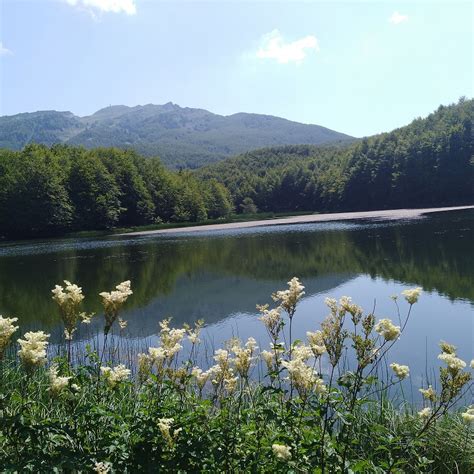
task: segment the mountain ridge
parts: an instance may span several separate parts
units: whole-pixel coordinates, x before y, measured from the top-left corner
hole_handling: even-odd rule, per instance
[[[133,106],[115,105],[102,108],[90,115],[80,117],[69,111],[44,110],[0,117],[0,148],[18,150],[30,143],[39,143],[50,145],[61,143],[84,146],[88,148],[116,146],[122,148],[130,148],[148,156],[160,156],[163,162],[170,167],[180,167],[195,168],[258,148],[280,145],[307,144],[317,145],[350,142],[353,137],[319,125],[305,124],[270,115],[241,112],[228,115],[215,114],[204,109],[185,107],[169,102],[161,105],[151,104]]]

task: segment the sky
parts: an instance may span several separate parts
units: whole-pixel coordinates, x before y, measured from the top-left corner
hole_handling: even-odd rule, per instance
[[[473,97],[473,6],[471,2],[422,0],[409,2],[385,1],[262,1],[100,0],[0,0],[0,116],[39,110],[67,110],[83,117],[109,105],[163,104],[171,101],[184,107],[197,107],[225,115],[241,112],[269,114],[305,123],[317,124],[358,137],[391,130],[435,110],[439,105],[455,102],[461,96]]]

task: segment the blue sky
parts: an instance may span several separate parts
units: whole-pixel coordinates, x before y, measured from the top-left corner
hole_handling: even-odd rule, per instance
[[[0,49],[0,115],[48,109],[69,110],[79,115],[86,115],[111,104],[129,105],[174,102],[182,106],[199,107],[224,115],[240,112],[271,114],[302,122],[319,124],[357,137],[392,129],[433,111],[439,104],[455,102],[462,95],[473,97],[473,8],[471,2],[395,1],[350,2],[288,1],[273,2],[265,1],[215,2],[140,0],[1,0]]]

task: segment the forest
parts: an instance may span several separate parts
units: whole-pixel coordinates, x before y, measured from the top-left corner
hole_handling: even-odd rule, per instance
[[[332,146],[294,145],[256,150],[194,171],[186,170],[173,171],[166,168],[158,158],[144,158],[134,151],[115,148],[91,149],[60,144],[50,146],[31,144],[19,151],[0,149],[0,237],[17,238],[56,235],[77,231],[130,227],[167,222],[199,222],[227,217],[233,213],[278,212],[324,212],[465,204],[474,202],[474,170],[473,135],[474,101],[461,98],[456,105],[442,106],[426,118],[415,120],[409,125],[390,132],[362,139],[353,144]]]

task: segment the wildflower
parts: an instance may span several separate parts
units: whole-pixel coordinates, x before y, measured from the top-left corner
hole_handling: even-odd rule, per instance
[[[429,418],[431,416],[432,412],[431,408],[427,407],[425,408],[424,408],[418,412],[418,416],[423,419]]]
[[[306,334],[310,347],[315,357],[321,356],[326,350],[322,331],[318,331],[312,332],[308,331]]]
[[[177,437],[182,430],[182,428],[174,429],[176,430],[171,431],[171,427],[174,422],[174,418],[162,418],[158,420],[158,426],[162,435],[171,449],[174,445]]]
[[[129,323],[121,318],[118,318],[118,323],[121,330],[124,330],[127,326],[128,324]]]
[[[289,314],[290,318],[292,317],[296,309],[296,305],[305,293],[303,290],[306,288],[302,285],[297,277],[293,277],[288,283],[289,288],[285,290],[278,291],[272,295],[272,299],[276,302],[280,302],[281,307]]]
[[[139,353],[137,357],[138,357],[138,377],[140,382],[144,382],[148,377],[151,371],[153,361],[150,355],[149,354]]]
[[[109,292],[104,292],[98,293],[102,298],[105,313],[106,323],[104,330],[105,334],[108,333],[118,315],[119,311],[128,298],[133,292],[131,289],[131,283],[129,280],[121,283],[116,286],[116,290]]]
[[[363,309],[359,306],[358,305],[353,303],[351,297],[344,296],[340,299],[339,303],[340,307],[345,311],[346,311],[352,315],[355,325],[359,322],[363,312]]]
[[[238,379],[238,377],[234,377],[231,376],[224,378],[224,386],[226,390],[229,394],[234,392],[236,390]],[[232,375],[232,372],[230,372],[230,375]]]
[[[101,367],[100,369],[103,376],[108,386],[112,388],[115,388],[117,384],[123,381],[127,380],[131,372],[130,370],[126,368],[123,364],[120,364],[114,368],[108,367]]]
[[[273,443],[272,448],[274,454],[278,459],[287,460],[291,458],[291,447],[289,447],[285,445],[278,444],[274,444]]]
[[[448,367],[449,368],[454,371],[457,371],[461,370],[466,367],[466,363],[455,355],[455,353],[449,353],[443,352],[442,354],[438,355],[438,359],[443,360],[441,361],[445,362]]]
[[[203,389],[210,376],[210,372],[207,371],[205,372],[201,369],[197,367],[194,367],[191,373],[194,378],[195,376],[197,387],[198,385],[199,390]]]
[[[457,347],[444,341],[441,341],[440,344],[439,343],[442,352],[448,354],[455,354]]]
[[[307,361],[313,354],[312,348],[303,344],[298,344],[293,346],[292,357],[298,359],[300,359],[304,361]]]
[[[244,348],[241,347],[240,340],[237,339],[232,346],[231,349],[235,356],[233,362],[238,373],[243,377],[247,377],[250,367],[255,358],[253,357],[254,351],[257,347],[255,339],[251,337],[246,343]]]
[[[433,402],[435,402],[437,397],[436,391],[433,389],[431,385],[428,385],[430,386],[426,389],[419,389],[420,393],[422,394],[424,398]]]
[[[215,351],[214,360],[222,367],[224,367],[228,365],[229,355],[228,351],[224,349],[218,349]]]
[[[281,308],[279,307],[268,311],[268,305],[263,306],[257,306],[262,315],[259,319],[262,321],[272,338],[276,340],[283,324],[280,312]]]
[[[409,375],[409,367],[405,365],[400,365],[396,363],[391,363],[390,366],[394,372],[397,377],[401,380],[406,379]]]
[[[80,320],[81,318],[82,323],[86,324],[90,324],[93,316],[96,314],[94,313],[90,313],[88,314],[84,312],[82,312],[79,314]]]
[[[96,462],[94,467],[94,471],[99,474],[107,474],[111,471],[112,465],[111,463],[107,462]]]
[[[323,393],[326,389],[324,384],[314,371],[312,367],[308,366],[302,359],[294,359],[289,361],[282,361],[282,366],[286,368],[289,374],[289,379],[294,385],[301,397],[305,397],[310,390],[314,388],[317,393]]]
[[[194,330],[187,324],[183,325],[188,334],[188,339],[194,346],[194,344],[198,344],[202,341],[199,338],[199,336],[200,332],[204,324],[204,320],[199,320],[195,323],[195,327]]]
[[[474,424],[474,405],[471,405],[466,411],[466,412],[461,414],[462,419],[467,423],[471,423]]]
[[[402,294],[405,298],[407,302],[411,305],[415,304],[417,302],[423,288],[419,287],[415,287],[417,288],[409,289],[402,291]]]
[[[14,324],[19,318],[4,318],[0,315],[0,361],[6,348],[10,341],[12,335],[18,328],[18,326],[14,326]]]
[[[78,309],[84,298],[81,287],[66,280],[64,280],[65,287],[56,284],[55,287],[52,291],[53,295],[52,299],[57,303],[60,309],[60,313],[65,327],[64,333],[65,339],[69,341],[72,340],[73,334],[76,330],[77,324],[81,318],[81,314]]]
[[[169,327],[169,319],[166,319],[160,322],[160,341],[164,352],[165,358],[170,362],[177,353],[182,349],[181,343],[186,334],[186,329],[184,328],[178,329]]]
[[[473,370],[474,368],[474,358],[472,361],[471,359],[470,366]]]
[[[267,366],[267,368],[270,372],[272,369],[273,361],[274,357],[274,353],[270,352],[266,350],[264,350],[260,352],[262,359],[263,359]]]
[[[331,312],[335,314],[336,313],[338,308],[337,304],[337,300],[333,298],[325,298],[325,304],[330,308]]]
[[[68,377],[58,376],[58,367],[55,363],[49,368],[50,389],[51,395],[55,396],[59,395],[64,389],[68,387],[69,381],[72,377]]]
[[[28,332],[24,335],[24,339],[18,339],[21,348],[18,352],[21,361],[28,370],[31,370],[46,363],[46,350],[48,343],[47,339],[51,336],[41,331],[36,332]]]
[[[390,341],[394,340],[398,338],[400,334],[400,327],[394,325],[390,319],[381,319],[375,326],[375,331],[385,338],[386,341]]]

